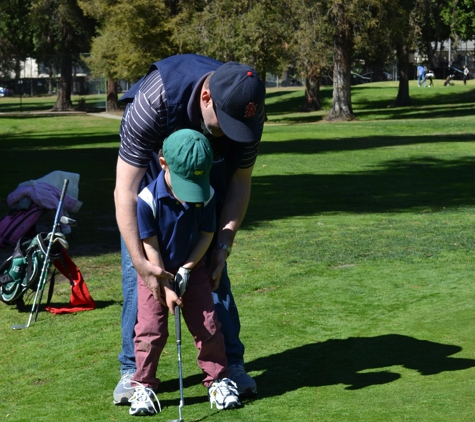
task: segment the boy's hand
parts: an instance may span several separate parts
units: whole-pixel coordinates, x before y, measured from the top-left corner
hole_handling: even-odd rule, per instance
[[[174,315],[174,312],[175,306],[183,307],[183,303],[171,287],[168,285],[169,286],[164,286],[165,299],[166,305],[169,309],[172,315]]]
[[[180,296],[178,297],[183,297],[184,294],[186,290],[189,280],[191,272],[191,269],[186,268],[184,267],[180,267],[174,279],[176,288],[176,293]]]

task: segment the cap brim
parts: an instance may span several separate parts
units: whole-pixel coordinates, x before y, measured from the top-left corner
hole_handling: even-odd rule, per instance
[[[263,129],[257,116],[254,118],[248,119],[244,122],[233,118],[226,114],[218,106],[216,109],[217,118],[221,129],[227,137],[234,141],[245,143],[256,142],[261,139]]]
[[[204,180],[200,183],[187,181],[181,178],[175,174],[170,170],[170,175],[173,193],[175,194],[177,198],[185,202],[200,203],[208,201],[210,196],[210,186],[209,181]]]

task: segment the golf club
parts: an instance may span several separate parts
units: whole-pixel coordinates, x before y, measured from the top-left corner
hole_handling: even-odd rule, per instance
[[[183,380],[182,366],[181,353],[181,327],[180,310],[180,306],[175,306],[175,326],[176,336],[178,355],[178,361],[179,383],[180,394],[179,413],[179,419],[170,420],[167,422],[183,422],[182,415],[182,410],[184,406]]]
[[[69,217],[63,216],[62,216],[60,220],[60,223],[73,227],[71,226],[77,226],[77,221]]]
[[[19,330],[24,329],[29,327],[32,319],[33,314],[36,308],[35,321],[36,321],[38,315],[39,307],[47,279],[49,268],[51,263],[49,257],[59,219],[64,199],[67,189],[69,183],[69,179],[65,179],[56,212],[52,231],[49,237],[49,241],[39,280],[33,302],[31,310],[27,324],[25,325],[17,324],[19,325],[12,325],[12,330]],[[38,294],[41,292],[40,297],[37,304]]]

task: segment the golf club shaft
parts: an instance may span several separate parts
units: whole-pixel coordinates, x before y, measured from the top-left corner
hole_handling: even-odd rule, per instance
[[[33,307],[35,307],[36,297],[40,288],[40,296],[38,302],[36,306],[35,321],[36,321],[38,316],[39,308],[42,298],[45,285],[46,284],[48,271],[50,266],[49,257],[54,238],[59,221],[63,203],[69,182],[69,180],[65,178],[64,182],[56,212],[52,231],[49,240],[46,254],[42,269]]]
[[[181,350],[181,328],[180,307],[176,305],[175,310],[175,327],[177,343],[178,355],[178,359],[179,381],[180,399],[179,410],[179,419],[182,420],[182,409],[184,405],[183,379],[182,365]]]

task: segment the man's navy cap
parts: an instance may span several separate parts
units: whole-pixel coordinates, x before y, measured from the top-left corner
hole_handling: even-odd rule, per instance
[[[216,113],[220,127],[226,136],[231,139],[238,142],[255,142],[260,140],[262,133],[262,123],[264,118],[265,86],[254,69],[246,65],[235,62],[228,62],[219,67],[213,74],[210,79],[210,91],[212,99],[216,107]]]

